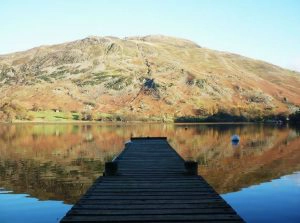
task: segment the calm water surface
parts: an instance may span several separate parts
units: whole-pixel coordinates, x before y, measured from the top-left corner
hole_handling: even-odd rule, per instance
[[[300,222],[300,131],[287,127],[259,125],[233,125],[223,124],[203,125],[143,124],[129,124],[125,125],[113,124],[92,125],[76,124],[0,124],[0,222],[58,222],[94,181],[98,177],[102,174],[105,161],[110,160],[121,151],[125,142],[129,140],[131,136],[167,136],[171,145],[186,159],[193,159],[200,163],[199,172],[247,222]],[[238,134],[242,141],[237,145],[232,145],[230,139],[232,134]]]

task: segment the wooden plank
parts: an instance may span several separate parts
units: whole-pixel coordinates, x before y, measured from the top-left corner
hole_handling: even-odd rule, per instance
[[[93,210],[91,209],[100,210],[107,210],[105,209],[114,210],[128,210],[126,209],[133,210],[139,210],[152,209],[156,210],[163,209],[202,209],[213,208],[211,209],[218,208],[228,208],[228,205],[222,202],[223,203],[214,202],[210,202],[212,203],[184,203],[172,204],[168,203],[156,204],[132,204],[130,203],[124,204],[77,204],[71,209],[88,209]]]
[[[121,215],[159,215],[174,214],[178,215],[179,214],[199,214],[199,209],[183,209],[177,208],[175,209],[142,209],[138,210],[132,209],[123,210],[113,209],[75,209],[77,210],[73,209],[67,214],[70,215],[78,215],[95,216],[114,215],[112,216]],[[209,208],[201,209],[201,214],[235,214],[235,213],[231,208],[225,207],[227,208],[213,208],[215,209]]]
[[[181,190],[194,188],[195,189],[201,189],[206,188],[209,190],[214,190],[210,187],[206,187],[208,186],[203,183],[187,182],[173,183],[175,184],[169,183],[162,183],[160,186],[159,183],[154,183],[143,181],[139,183],[140,182],[134,182],[128,181],[130,182],[124,182],[124,184],[123,184],[119,182],[112,182],[100,183],[103,185],[96,185],[90,188],[93,189],[101,189],[110,188],[121,189],[123,188],[134,189],[175,189],[180,188]]]
[[[204,215],[206,214],[196,214],[188,215],[190,214],[182,215],[184,214],[179,214],[177,215],[137,215],[133,216],[129,215],[125,216],[117,216],[119,215],[113,216],[71,216],[69,215],[65,217],[62,221],[63,222],[125,222],[140,222],[151,221],[153,222],[157,220],[158,221],[164,221],[181,222],[185,221],[210,222],[214,221],[219,223],[222,219],[228,222],[240,222],[241,220],[239,216],[235,214],[218,215],[210,214]]]
[[[115,186],[122,186],[139,185],[142,187],[149,185],[150,186],[162,188],[169,186],[177,187],[178,186],[182,186],[186,185],[187,186],[201,187],[210,188],[205,183],[193,181],[183,181],[183,180],[178,182],[174,181],[162,181],[161,184],[157,181],[151,180],[153,181],[131,181],[127,180],[122,183],[121,181],[103,181],[101,184],[103,185],[98,185],[98,187],[105,186],[110,186],[108,185]]]
[[[199,179],[190,177],[186,177],[183,175],[182,177],[170,176],[161,177],[157,176],[149,177],[147,174],[147,178],[138,177],[132,176],[123,177],[123,175],[119,175],[119,177],[117,178],[104,178],[100,181],[103,182],[117,182],[134,181],[138,182],[143,181],[149,181],[147,182],[158,181],[169,182],[176,181],[180,182],[181,181],[202,182],[206,182],[203,180]]]
[[[78,205],[82,204],[99,205],[127,205],[154,205],[152,204],[161,205],[165,205],[163,204],[169,205],[176,204],[183,205],[190,204],[194,205],[199,204],[222,204],[227,205],[222,198],[218,197],[219,198],[210,199],[192,200],[187,200],[189,199],[183,200],[163,200],[159,199],[155,200],[142,200],[138,199],[134,200],[88,200],[80,199],[77,203]]]
[[[158,195],[138,196],[124,196],[120,195],[110,196],[101,195],[103,196],[91,195],[85,195],[80,199],[95,200],[103,199],[110,200],[120,200],[118,199],[127,200],[133,200],[137,199],[150,200],[156,200],[160,199],[169,200],[176,200],[174,199],[181,200],[189,199],[192,200],[197,200],[203,198],[207,199],[211,198],[215,198],[219,195],[214,194],[204,194],[200,197],[191,196],[181,195],[183,196],[178,195],[174,196],[173,195],[165,196]]]
[[[169,176],[165,177],[156,177],[148,178],[150,177],[145,178],[137,177],[131,176],[133,177],[122,177],[121,175],[117,178],[110,178],[106,177],[101,180],[101,182],[119,182],[134,181],[138,182],[143,181],[149,181],[147,182],[157,181],[161,182],[162,181],[174,181],[178,182],[183,181],[200,181],[202,180],[198,178],[186,177],[183,176],[179,178],[180,177],[173,177]],[[203,179],[202,182],[204,182]]]
[[[199,191],[183,191],[177,192],[173,191],[169,191],[157,192],[159,191],[153,192],[154,191],[146,192],[131,192],[127,191],[109,192],[103,192],[100,190],[94,190],[87,194],[85,195],[88,196],[99,196],[103,197],[112,196],[118,196],[121,198],[124,196],[169,196],[177,197],[178,196],[182,197],[183,196],[193,196],[208,195],[212,195],[212,193],[215,197],[215,192],[211,190],[209,191],[203,191],[205,190]]]
[[[101,182],[102,185],[100,186],[124,186],[128,187],[133,186],[148,187],[146,186],[157,187],[162,187],[171,186],[175,187],[180,186],[200,186],[205,185],[201,182],[180,182],[176,183],[170,182],[163,182],[160,184],[155,184],[148,182],[128,182],[121,184],[123,183],[115,182]]]
[[[88,193],[99,193],[97,192],[108,193],[110,192],[115,193],[129,193],[133,192],[138,193],[144,192],[157,193],[155,192],[164,193],[179,193],[198,192],[205,192],[207,191],[214,192],[214,190],[210,189],[205,188],[207,187],[186,189],[170,188],[172,189],[166,188],[162,189],[160,188],[152,189],[154,188],[142,189],[138,188],[136,189],[132,189],[124,188],[126,189],[114,188],[108,188],[104,189],[100,187],[101,188],[96,188],[89,191]]]
[[[191,186],[193,185],[185,186],[171,185],[163,187],[158,186],[160,185],[153,186],[149,185],[150,186],[132,185],[134,186],[122,185],[110,185],[106,186],[102,185],[100,185],[92,188],[91,189],[124,189],[142,189],[140,190],[147,189],[177,189],[181,190],[190,189],[205,188],[205,186]]]

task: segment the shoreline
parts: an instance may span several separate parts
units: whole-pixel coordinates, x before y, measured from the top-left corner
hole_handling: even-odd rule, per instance
[[[169,122],[149,121],[125,121],[127,122],[121,121],[78,121],[74,120],[72,121],[22,121],[4,122],[0,121],[0,124],[8,125],[21,124],[70,124],[91,125],[96,125],[100,124],[107,125],[125,125],[146,124],[166,124],[171,125],[169,124],[178,125],[200,125],[198,124],[205,125],[220,125],[218,124],[227,125],[244,125],[263,124],[267,124],[278,125],[277,123],[259,122],[179,122],[181,123],[175,122]]]

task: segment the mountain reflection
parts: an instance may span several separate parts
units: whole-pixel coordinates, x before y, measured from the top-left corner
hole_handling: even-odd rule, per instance
[[[242,188],[274,179],[300,170],[300,137],[298,131],[285,127],[280,128],[272,126],[258,125],[185,125],[159,124],[129,124],[125,125],[109,124],[96,125],[74,124],[19,124],[11,125],[1,124],[0,129],[0,186],[18,193],[25,193],[43,200],[62,200],[68,203],[74,203],[103,172],[104,162],[111,159],[121,151],[125,142],[129,140],[131,136],[167,136],[170,143],[185,159],[198,160],[200,174],[220,193],[236,191]],[[239,135],[241,140],[237,146],[232,145],[230,139],[233,134]]]

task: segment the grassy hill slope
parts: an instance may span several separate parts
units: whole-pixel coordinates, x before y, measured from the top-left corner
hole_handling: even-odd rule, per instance
[[[46,111],[51,109],[77,112],[87,111],[101,116],[117,115],[130,119],[171,119],[175,117],[188,116],[203,117],[222,112],[249,117],[255,117],[273,114],[294,112],[300,104],[300,74],[265,62],[248,58],[235,54],[207,49],[187,40],[164,36],[133,37],[122,39],[111,37],[96,37],[92,36],[81,40],[50,46],[42,46],[25,51],[0,56],[0,88],[1,106],[6,103],[16,104],[26,110]]]

